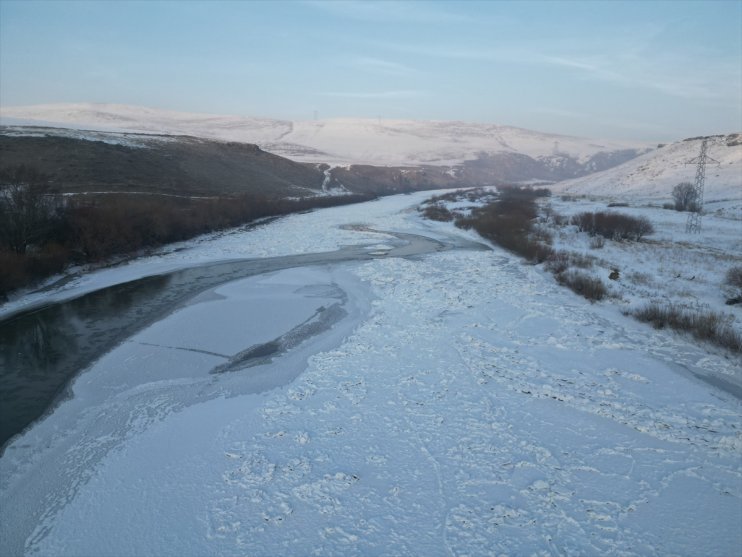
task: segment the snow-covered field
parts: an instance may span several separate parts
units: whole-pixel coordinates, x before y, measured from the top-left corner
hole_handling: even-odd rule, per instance
[[[75,381],[72,397],[9,446],[0,460],[0,553],[39,555],[669,555],[736,555],[742,546],[742,408],[737,398],[699,379],[704,374],[740,379],[740,362],[669,331],[656,331],[625,316],[613,302],[593,305],[556,285],[549,275],[496,248],[490,251],[452,250],[409,259],[391,258],[283,271],[230,283],[205,293],[102,357]],[[355,225],[446,238],[472,235],[447,224],[422,221],[415,208],[429,192],[287,217],[253,230],[205,237],[151,257],[75,278],[60,287],[13,301],[5,312],[48,299],[62,299],[135,277],[220,259],[328,251],[349,244],[374,244],[380,253],[397,240]],[[345,314],[335,326],[261,365],[219,374],[209,373],[245,349],[288,332],[331,304],[341,304]],[[626,254],[638,272],[655,273],[657,258]]]
[[[718,213],[709,213],[702,217],[702,234],[689,233],[685,231],[688,213],[646,206],[608,207],[605,201],[576,200],[566,201],[558,197],[554,197],[548,202],[557,213],[567,217],[586,211],[605,211],[647,218],[656,230],[641,242],[622,242],[606,241],[602,248],[591,247],[591,238],[585,233],[578,233],[574,227],[555,228],[554,249],[575,252],[595,259],[591,273],[601,279],[609,286],[619,305],[627,310],[649,302],[672,303],[691,309],[706,310],[728,314],[734,318],[737,330],[742,333],[742,310],[737,306],[725,306],[726,299],[732,297],[724,283],[727,270],[734,266],[742,268],[742,201],[739,207],[736,202],[718,203]],[[615,281],[607,280],[613,269],[619,270],[620,278]]]
[[[618,201],[644,202],[657,204],[672,203],[672,189],[681,182],[695,183],[696,165],[692,162],[699,157],[702,139],[695,139],[675,142],[641,155],[616,167],[575,179],[562,181],[549,187],[556,193],[597,196]],[[712,212],[718,209],[717,205],[731,202],[738,218],[742,218],[742,134],[734,134],[709,139],[707,155],[710,159],[705,168],[705,210]]]

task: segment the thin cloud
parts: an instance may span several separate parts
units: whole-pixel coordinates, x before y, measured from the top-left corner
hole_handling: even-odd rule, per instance
[[[472,17],[464,14],[443,9],[440,5],[433,2],[416,1],[412,2],[369,2],[353,0],[338,0],[332,1],[306,0],[304,4],[317,8],[332,16],[362,21],[379,22],[432,23],[464,23],[473,21]]]
[[[323,96],[356,99],[405,99],[418,98],[424,96],[426,92],[417,90],[391,90],[393,91],[371,92],[324,92],[318,93]]]
[[[418,73],[418,70],[397,62],[371,57],[360,57],[352,60],[349,65],[357,69],[376,73],[380,73],[390,75],[409,75]]]
[[[628,87],[652,89],[668,95],[689,99],[737,102],[740,96],[739,88],[729,83],[725,76],[734,75],[735,65],[721,60],[709,61],[700,66],[704,69],[688,72],[689,60],[685,57],[623,55],[603,54],[593,56],[588,59],[550,56],[542,58],[543,63],[570,68],[578,72],[585,77]]]
[[[578,77],[629,87],[656,91],[669,96],[713,102],[731,105],[738,104],[742,93],[739,84],[731,81],[727,76],[739,74],[738,60],[722,56],[695,61],[690,59],[695,55],[657,52],[653,49],[648,40],[642,43],[633,35],[623,41],[607,41],[595,39],[580,42],[567,41],[498,47],[478,47],[474,45],[443,45],[374,42],[373,47],[408,54],[448,60],[459,60],[555,67],[574,72]],[[592,52],[589,56],[573,54],[576,52]]]
[[[654,132],[662,132],[666,128],[642,121],[628,120],[624,118],[620,119],[613,119],[600,117],[596,117],[594,113],[586,113],[550,107],[535,107],[532,112],[575,121],[596,123],[602,126],[607,127],[629,130],[637,129]]]

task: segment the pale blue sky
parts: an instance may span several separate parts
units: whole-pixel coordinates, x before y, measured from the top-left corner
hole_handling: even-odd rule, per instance
[[[297,119],[349,116],[474,121],[513,125],[537,130],[594,137],[662,141],[703,134],[742,131],[742,0],[709,1],[455,2],[230,1],[226,2],[93,1],[89,2],[0,0],[0,106],[63,102],[111,102],[190,111]]]

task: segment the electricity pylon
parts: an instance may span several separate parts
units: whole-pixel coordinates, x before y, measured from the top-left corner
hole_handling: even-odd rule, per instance
[[[695,200],[695,205],[689,214],[686,225],[686,233],[700,233],[702,216],[705,179],[705,170],[707,162],[717,163],[719,162],[707,156],[707,146],[708,138],[703,138],[699,156],[687,162],[686,164],[696,164],[696,173],[694,186]]]

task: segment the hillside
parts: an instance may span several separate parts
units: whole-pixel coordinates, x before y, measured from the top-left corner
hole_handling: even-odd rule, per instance
[[[430,189],[496,184],[509,181],[514,174],[511,165],[504,164],[491,171],[484,171],[476,165],[452,168],[439,166],[402,167],[355,165],[331,167],[327,164],[301,163],[267,152],[253,144],[171,135],[85,130],[31,126],[0,126],[0,172],[22,164],[36,169],[48,177],[53,191],[66,193],[118,192],[198,196],[229,195],[247,193],[267,195],[274,197],[300,197],[354,193],[380,195]]]
[[[99,104],[56,104],[21,107],[3,107],[0,112],[3,123],[166,134],[182,134],[204,138],[253,143],[268,151],[300,162],[328,164],[332,166],[364,165],[399,167],[435,166],[449,170],[465,168],[481,181],[489,182],[541,180],[556,181],[584,175],[620,164],[647,150],[645,145],[601,141],[543,133],[507,126],[450,121],[379,120],[348,118],[308,121],[294,121],[247,117],[184,113],[124,105]]]
[[[184,136],[167,136],[105,133],[87,134],[40,128],[0,128],[0,170],[22,164],[32,166],[49,177],[51,186],[57,191],[75,193],[98,191],[117,191],[187,195],[212,195],[250,192],[277,196],[304,195],[320,190],[324,179],[323,172],[264,151],[255,145],[231,142],[219,142]]]
[[[702,138],[692,138],[666,145],[613,168],[588,176],[562,182],[551,187],[556,192],[622,198],[627,197],[658,201],[670,201],[672,188],[680,182],[694,182],[696,169],[695,164],[687,164],[699,155]],[[742,201],[742,133],[711,137],[708,147],[708,156],[716,160],[719,164],[710,162],[706,166],[705,199],[707,203],[735,200]]]

